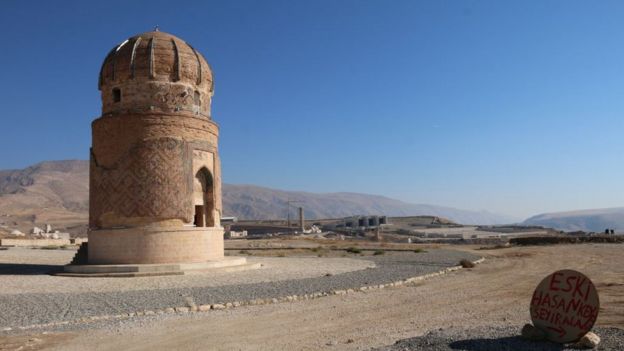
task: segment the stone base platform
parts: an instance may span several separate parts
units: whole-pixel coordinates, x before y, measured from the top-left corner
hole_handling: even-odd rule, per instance
[[[89,265],[129,265],[148,264],[167,265],[178,262],[200,263],[218,261],[224,258],[223,227],[169,227],[158,225],[150,225],[141,227],[91,230],[88,234],[88,259]]]
[[[55,275],[71,277],[141,277],[171,275],[179,275],[209,272],[229,272],[260,268],[261,264],[257,263],[252,264],[248,263],[245,257],[225,257],[219,260],[196,263],[166,264],[131,264],[109,265],[66,265],[63,272],[56,273]]]

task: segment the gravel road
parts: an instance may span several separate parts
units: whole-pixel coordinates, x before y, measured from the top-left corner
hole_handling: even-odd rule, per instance
[[[398,341],[393,345],[374,349],[376,351],[418,351],[422,350],[433,351],[452,351],[456,350],[477,351],[514,351],[518,350],[545,351],[553,351],[576,350],[556,343],[531,341],[524,339],[519,336],[521,326],[517,327],[506,326],[508,327],[482,328],[465,330],[461,329],[439,330],[431,332],[423,336],[405,339]],[[603,350],[618,351],[623,349],[624,330],[616,328],[594,328],[593,332],[600,336],[601,342],[595,350]]]
[[[377,256],[358,257],[358,259],[369,264],[360,265],[361,269],[339,274],[298,279],[280,280],[255,283],[212,286],[183,286],[171,288],[169,283],[165,288],[153,285],[148,289],[136,290],[132,288],[107,291],[93,291],[78,293],[26,293],[0,294],[0,328],[23,326],[61,321],[68,321],[98,315],[108,315],[147,310],[163,309],[169,307],[186,306],[191,299],[196,305],[220,303],[297,295],[382,284],[438,271],[444,268],[457,265],[462,258],[477,260],[479,256],[459,251],[436,249],[419,253],[409,252],[395,253]],[[293,265],[323,265],[325,258],[283,258]],[[141,281],[143,285],[152,278],[106,278],[112,284],[130,284]],[[49,278],[56,279],[64,284],[90,284],[89,278],[74,278],[68,283],[67,278],[45,276],[49,284]],[[244,275],[255,274],[251,272],[239,272]],[[374,262],[376,268],[370,268],[370,262]],[[240,273],[229,273],[234,276]],[[175,280],[176,276],[168,278]]]

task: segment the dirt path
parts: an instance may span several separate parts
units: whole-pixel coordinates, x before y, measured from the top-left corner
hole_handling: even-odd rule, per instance
[[[343,296],[334,296],[302,302],[247,307],[182,316],[170,316],[156,322],[138,320],[115,327],[68,333],[28,336],[42,340],[33,349],[84,350],[88,349],[107,350],[233,349],[238,350],[316,350],[320,348],[329,348],[337,350],[362,350],[393,343],[398,339],[420,335],[438,328],[458,327],[462,328],[508,324],[520,327],[529,320],[528,305],[533,290],[543,277],[555,270],[564,268],[577,269],[590,277],[598,288],[602,306],[597,325],[624,328],[624,257],[621,245],[576,245],[518,248],[475,251],[489,259],[473,270],[466,270],[429,280],[416,286],[380,290]],[[0,339],[0,349],[7,345],[19,343],[16,338],[29,339],[17,336]]]

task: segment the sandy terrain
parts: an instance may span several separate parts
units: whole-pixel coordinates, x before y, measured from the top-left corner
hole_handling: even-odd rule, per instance
[[[110,350],[230,349],[241,350],[314,350],[324,348],[339,350],[364,350],[393,343],[399,339],[416,336],[441,328],[465,328],[507,325],[520,327],[529,320],[528,307],[532,291],[542,278],[556,269],[570,268],[580,270],[591,278],[598,288],[602,306],[597,325],[624,328],[624,257],[621,245],[574,245],[481,250],[477,253],[487,256],[486,262],[471,270],[465,270],[429,280],[420,285],[373,291],[344,296],[334,296],[301,302],[248,307],[188,315],[174,315],[152,320],[141,318],[99,328],[58,333],[3,337],[0,341],[0,349],[16,349],[21,345],[30,345],[22,349],[83,350],[87,349]]]

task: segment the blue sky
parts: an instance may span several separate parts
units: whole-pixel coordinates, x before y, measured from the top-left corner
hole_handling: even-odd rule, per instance
[[[19,168],[44,160],[88,158],[91,121],[100,114],[97,74],[104,56],[114,45],[137,33],[151,30],[155,25],[186,40],[203,53],[215,71],[213,117],[221,127],[220,147],[224,182],[253,184],[283,189],[322,192],[348,191],[380,194],[415,203],[427,203],[510,214],[521,218],[541,212],[624,206],[624,140],[624,2],[612,1],[245,1],[199,2],[143,1],[3,1],[0,10],[0,29],[4,34],[0,94],[1,107],[0,169]]]

